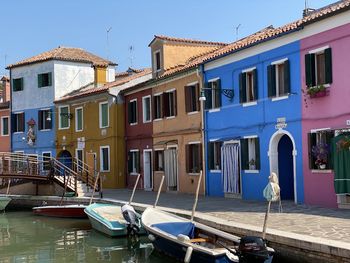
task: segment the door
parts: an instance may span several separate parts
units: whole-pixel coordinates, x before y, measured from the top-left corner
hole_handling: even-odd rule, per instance
[[[279,179],[279,183],[281,190],[281,200],[294,200],[294,182],[293,159],[293,154],[292,156],[293,149],[293,145],[291,140],[288,135],[283,135],[280,140],[278,144],[278,163]]]
[[[241,195],[241,189],[240,166],[240,161],[239,156],[240,148],[239,143],[227,143],[222,146],[221,151],[221,155],[222,179],[223,189],[224,193],[237,195]]]
[[[169,191],[177,191],[178,181],[178,165],[177,158],[178,160],[177,153],[177,148],[168,148],[168,149],[164,151],[164,170],[167,186]]]
[[[143,153],[144,159],[143,158],[144,180],[144,189],[147,190],[152,190],[153,186],[152,175],[152,165],[151,158],[152,160],[151,150],[144,150],[144,155]]]

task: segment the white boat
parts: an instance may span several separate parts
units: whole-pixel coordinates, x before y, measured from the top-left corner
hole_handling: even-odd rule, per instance
[[[5,209],[6,207],[11,200],[12,199],[6,196],[0,196],[0,211],[6,210]]]
[[[262,262],[267,263],[272,261],[274,250],[266,246],[265,242],[260,237],[247,237],[241,238],[213,228],[160,210],[155,208],[147,208],[142,215],[142,224],[149,236],[150,241],[152,242],[156,250],[184,262],[219,263],[248,262]]]

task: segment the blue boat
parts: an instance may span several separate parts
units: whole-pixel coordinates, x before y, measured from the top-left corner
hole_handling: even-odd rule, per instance
[[[87,215],[93,228],[94,229],[103,233],[111,237],[125,236],[128,234],[127,223],[123,216],[121,209],[121,206],[109,204],[94,203],[86,207],[84,211]],[[142,233],[140,218],[138,218],[137,223]]]
[[[232,263],[237,262],[264,263],[268,263],[272,262],[274,250],[266,246],[265,242],[260,237],[247,237],[241,238],[199,223],[153,208],[147,208],[142,215],[142,224],[148,234],[149,239],[153,244],[156,250],[183,262],[190,263],[200,262],[201,263]]]

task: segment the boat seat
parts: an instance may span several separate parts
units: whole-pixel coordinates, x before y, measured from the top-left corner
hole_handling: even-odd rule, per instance
[[[195,239],[190,239],[190,242],[193,243],[198,243],[207,242],[210,240],[203,238],[193,238]]]

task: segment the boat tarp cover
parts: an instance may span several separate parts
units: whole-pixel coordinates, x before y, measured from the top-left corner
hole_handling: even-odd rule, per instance
[[[193,223],[189,222],[166,222],[168,223],[163,223],[153,224],[152,227],[155,227],[165,232],[174,236],[178,236],[180,234],[185,235],[192,239],[194,236],[195,225]]]

